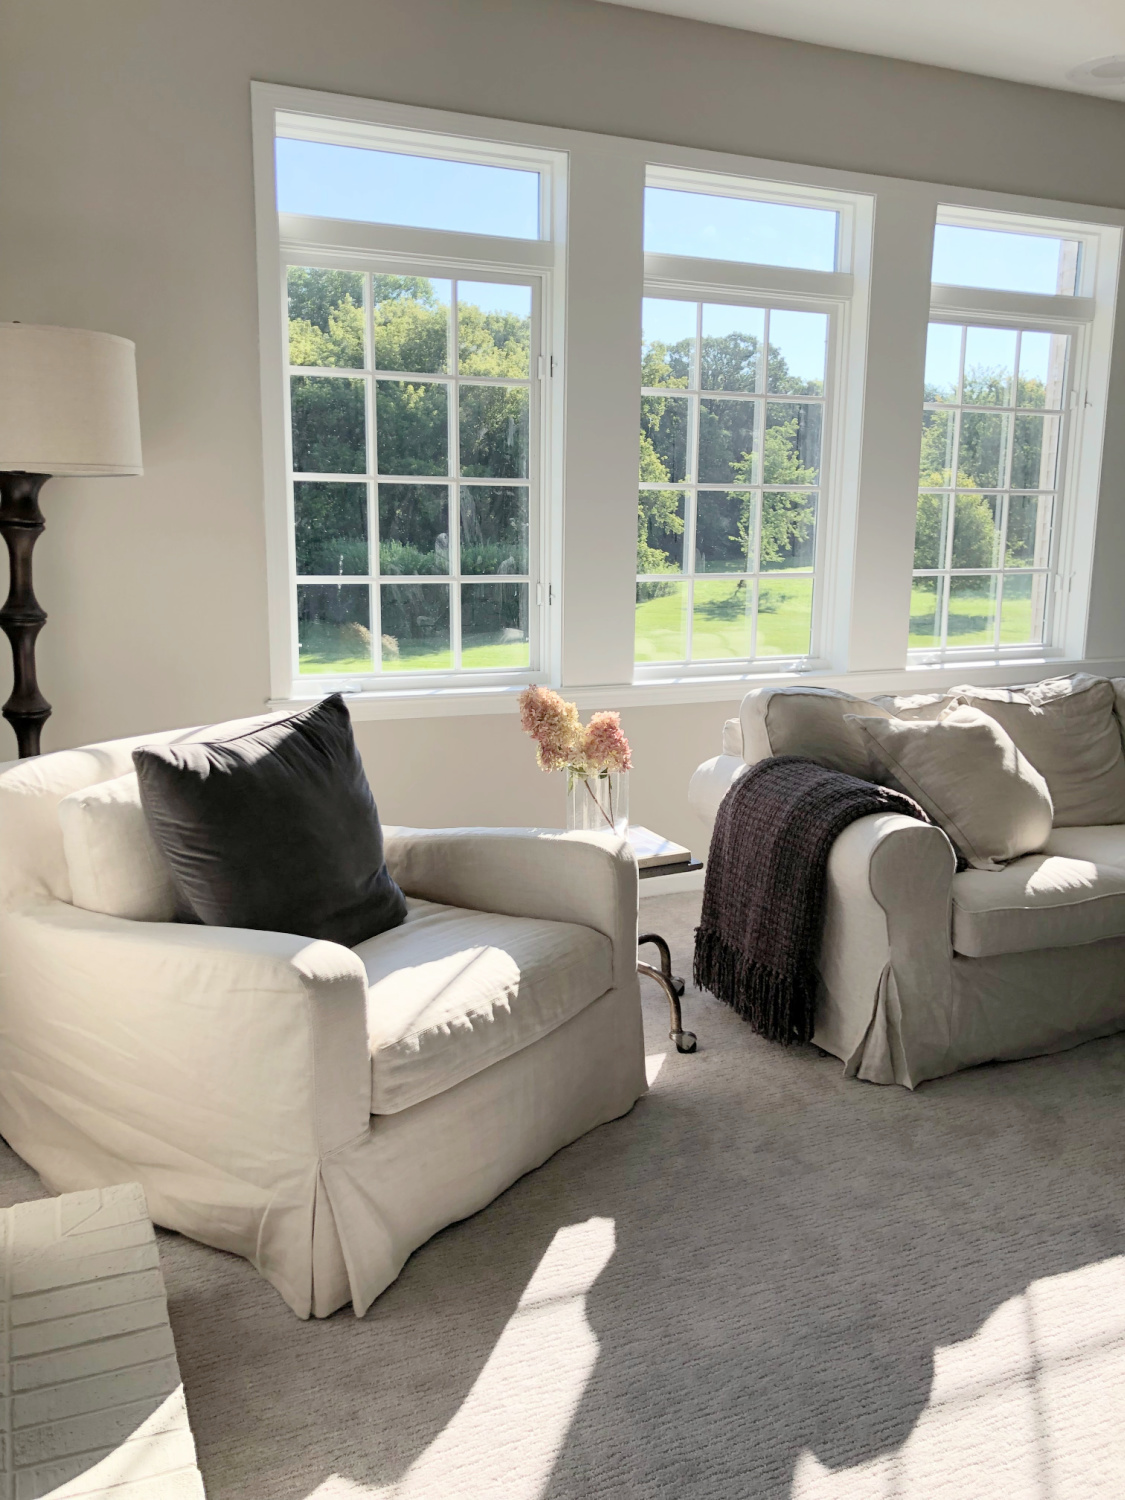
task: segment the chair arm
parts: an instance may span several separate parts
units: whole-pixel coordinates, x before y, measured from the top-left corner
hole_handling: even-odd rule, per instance
[[[824,930],[818,964],[823,985],[814,1040],[848,1062],[859,1057],[871,1026],[874,1005],[888,967],[893,978],[891,999],[895,1014],[885,1017],[896,1082],[910,1083],[903,1056],[920,1057],[948,1047],[951,997],[951,905],[956,856],[943,830],[901,814],[879,813],[855,821],[834,843],[828,861]]]
[[[719,806],[733,782],[748,769],[747,762],[739,757],[724,753],[701,764],[692,775],[689,785],[688,800],[692,809],[709,827],[713,827]]]
[[[635,855],[627,839],[615,835],[534,829],[477,828],[423,829],[392,827],[383,829],[388,870],[407,895],[473,910],[575,923],[605,934],[613,945],[614,984],[635,981],[638,902],[638,875]]]
[[[56,1091],[67,1113],[85,1118],[91,1135],[137,1134],[167,1140],[176,1150],[252,1181],[271,1182],[281,1171],[308,1172],[309,1164],[369,1128],[370,1068],[366,1023],[367,979],[359,956],[338,944],[279,933],[119,919],[55,901],[7,911],[0,922],[0,1023],[4,1032],[0,1072],[14,1071],[43,1097]]]

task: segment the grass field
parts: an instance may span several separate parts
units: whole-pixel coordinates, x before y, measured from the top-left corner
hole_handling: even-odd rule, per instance
[[[355,627],[311,623],[301,626],[300,672],[304,675],[322,674],[367,675],[373,670],[370,654],[358,654]],[[465,668],[498,670],[529,667],[530,655],[528,641],[499,641],[487,636],[465,637],[462,649],[462,664]],[[398,656],[385,654],[381,664],[383,672],[448,671],[453,665],[452,651],[444,643],[421,641],[414,643],[398,641]]]
[[[751,652],[753,584],[732,580],[696,580],[693,613],[693,661],[746,659]],[[755,656],[804,656],[809,652],[813,579],[808,575],[765,577],[761,579]],[[638,662],[684,661],[686,652],[687,584],[676,583],[668,595],[636,604],[635,654]]]
[[[976,594],[955,591],[950,597],[947,644],[951,647],[994,643],[996,600],[983,591]],[[1039,636],[1033,618],[1032,581],[1030,577],[1014,577],[1005,581],[1000,626],[1000,643],[1011,645],[1034,642]],[[940,647],[940,618],[934,618],[939,596],[930,590],[916,586],[912,589],[909,643],[910,648]]]

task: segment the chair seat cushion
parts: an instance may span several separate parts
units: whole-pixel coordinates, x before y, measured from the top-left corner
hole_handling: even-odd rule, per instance
[[[372,1064],[372,1114],[393,1114],[438,1094],[524,1048],[561,1025],[612,988],[612,945],[603,934],[576,924],[491,914],[409,899],[407,918],[400,927],[358,944],[354,950],[364,962],[369,982],[368,1030]]]
[[[1125,826],[1112,825],[1054,829],[1041,853],[1025,856],[998,872],[968,870],[953,877],[953,948],[959,955],[974,957],[1074,946],[1125,935]]]

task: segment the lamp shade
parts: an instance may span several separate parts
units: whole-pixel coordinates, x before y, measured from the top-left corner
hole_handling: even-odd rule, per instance
[[[110,334],[46,325],[0,322],[0,471],[20,471],[59,476],[138,475],[142,466],[134,345],[130,340]]]

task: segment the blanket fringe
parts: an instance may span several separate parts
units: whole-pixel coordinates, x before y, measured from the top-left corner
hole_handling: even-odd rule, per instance
[[[693,976],[696,987],[708,990],[748,1022],[754,1031],[769,1040],[785,1044],[810,1042],[814,1028],[816,996],[815,985],[800,977],[781,973],[755,961],[722,939],[720,932],[700,926],[696,931]]]

